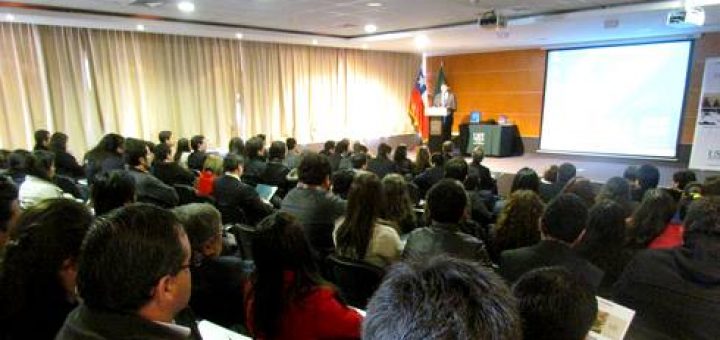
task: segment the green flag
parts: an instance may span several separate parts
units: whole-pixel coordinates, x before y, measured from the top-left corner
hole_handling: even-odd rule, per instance
[[[441,63],[440,69],[439,69],[436,81],[434,85],[434,93],[433,98],[439,94],[441,93],[441,86],[446,83],[445,75],[444,74],[443,66]],[[436,105],[435,103],[432,104]]]

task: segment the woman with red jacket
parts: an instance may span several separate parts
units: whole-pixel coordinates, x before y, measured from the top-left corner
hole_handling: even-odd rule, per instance
[[[298,221],[291,214],[280,212],[269,216],[259,223],[253,240],[252,249],[256,267],[247,296],[247,320],[248,328],[255,339],[360,339],[362,318],[358,312],[348,307],[338,299],[336,290],[322,280],[312,256],[309,244]]]

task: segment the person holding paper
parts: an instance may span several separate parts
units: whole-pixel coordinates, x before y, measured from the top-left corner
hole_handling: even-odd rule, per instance
[[[457,102],[454,93],[451,92],[449,86],[442,84],[441,87],[441,93],[437,94],[434,98],[433,102],[433,106],[440,107],[445,107],[448,111],[448,115],[443,119],[442,130],[442,135],[443,140],[451,140],[451,131],[453,123],[453,115],[457,108]]]

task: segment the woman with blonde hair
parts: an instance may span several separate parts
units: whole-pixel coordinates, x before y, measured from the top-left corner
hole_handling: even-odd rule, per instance
[[[201,196],[208,196],[212,195],[213,189],[213,183],[215,179],[223,174],[223,160],[219,155],[209,154],[206,158],[203,164],[203,169],[200,174],[196,183],[197,194]]]

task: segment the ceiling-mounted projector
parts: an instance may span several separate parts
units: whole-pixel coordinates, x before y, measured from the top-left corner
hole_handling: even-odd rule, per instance
[[[507,22],[506,18],[502,16],[497,14],[496,10],[491,10],[481,14],[478,19],[478,26],[482,28],[494,29],[506,27]]]
[[[704,25],[705,19],[705,13],[703,7],[692,7],[690,8],[686,8],[674,11],[671,11],[668,15],[666,24],[669,26],[682,28],[689,27],[693,27],[700,26]]]

